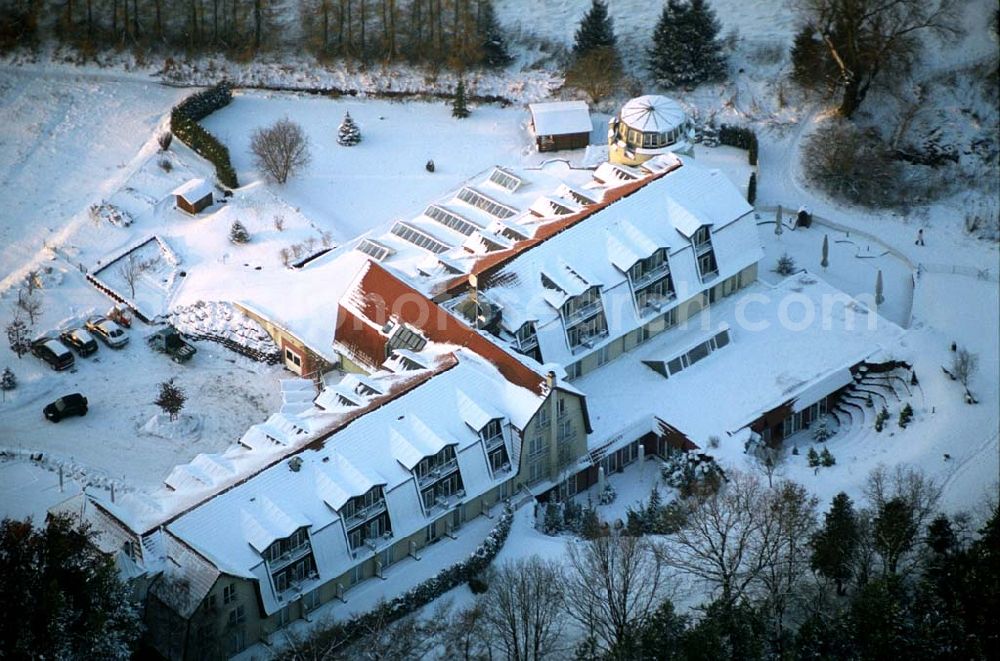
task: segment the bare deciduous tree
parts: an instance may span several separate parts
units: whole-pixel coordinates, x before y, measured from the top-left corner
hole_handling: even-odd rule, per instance
[[[919,56],[924,34],[934,33],[940,36],[957,33],[956,14],[959,3],[954,0],[799,0],[799,8],[807,24],[822,40],[828,60],[832,61],[839,74],[842,93],[839,111],[844,117],[851,117],[865,99],[873,83],[890,80],[909,69]]]
[[[442,644],[444,648],[443,658],[471,661],[483,659],[492,659],[493,654],[492,649],[496,642],[493,637],[492,632],[485,619],[485,614],[482,604],[478,603],[459,611],[451,617],[445,630],[442,635]]]
[[[772,629],[771,636],[776,645],[782,645],[787,638],[783,633],[788,629],[788,616],[791,611],[802,613],[805,609],[795,607],[804,605],[794,603],[799,595],[804,595],[803,586],[804,580],[809,573],[811,556],[810,540],[816,527],[816,507],[819,500],[808,493],[804,487],[789,481],[780,483],[769,495],[768,501],[762,505],[769,507],[774,515],[774,554],[771,562],[766,565],[761,573],[761,583],[766,594],[765,609]]]
[[[496,572],[487,591],[481,599],[485,621],[506,657],[512,661],[535,661],[559,651],[564,620],[563,612],[564,582],[563,572],[557,563],[533,556],[528,559],[505,563]]]
[[[251,138],[251,151],[254,155],[256,165],[269,177],[279,184],[284,184],[289,178],[308,164],[311,158],[307,138],[300,125],[285,118],[268,127],[263,127],[256,130]]]
[[[665,598],[667,576],[659,547],[647,537],[631,536],[617,532],[569,547],[569,569],[566,582],[566,610],[587,632],[595,635],[599,647],[606,652],[614,650],[624,651],[634,649],[634,638]]]
[[[28,321],[33,327],[42,313],[42,295],[35,287],[26,287],[17,292],[17,308],[28,316]]]
[[[130,251],[123,259],[117,270],[118,274],[129,285],[131,298],[135,298],[135,287],[141,276],[155,265],[157,259],[146,260],[142,260],[136,257],[134,253]]]
[[[977,372],[979,361],[978,355],[969,351],[965,348],[959,348],[953,356],[951,370],[957,380],[967,388],[971,377]]]
[[[665,547],[664,559],[668,565],[705,582],[731,607],[746,596],[751,586],[760,579],[761,574],[774,560],[777,541],[773,511],[767,506],[768,492],[754,476],[733,471],[728,482],[717,492],[706,497],[692,497],[685,502],[687,522]]]

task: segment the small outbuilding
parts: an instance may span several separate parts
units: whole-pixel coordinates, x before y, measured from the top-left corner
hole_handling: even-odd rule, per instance
[[[532,119],[531,123],[539,152],[583,148],[589,145],[592,126],[588,105],[583,101],[552,102],[528,104]]]
[[[190,180],[172,191],[172,194],[175,198],[176,207],[190,214],[196,214],[213,204],[213,186],[204,179],[198,178]]]

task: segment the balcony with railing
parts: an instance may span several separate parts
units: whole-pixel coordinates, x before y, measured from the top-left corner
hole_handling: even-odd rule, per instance
[[[349,528],[374,518],[386,511],[386,504],[383,497],[377,501],[367,506],[360,509],[356,509],[353,514],[346,517],[346,523]]]
[[[504,438],[502,432],[484,440],[485,445],[488,452],[498,448],[504,444]]]
[[[538,342],[537,335],[533,332],[525,336],[519,334],[515,335],[515,345],[517,350],[522,353],[527,353],[538,347]]]
[[[710,238],[695,244],[695,249],[696,255],[701,256],[712,250],[712,244]]]
[[[430,469],[425,475],[418,477],[418,486],[422,489],[448,476],[458,469],[457,458],[453,458]]]
[[[607,328],[600,328],[588,333],[579,335],[578,343],[571,346],[571,351],[575,354],[591,348],[610,334]]]
[[[665,261],[663,263],[638,275],[632,281],[633,289],[637,291],[650,285],[669,275],[670,271],[669,263]]]
[[[572,326],[587,320],[593,317],[602,311],[602,304],[599,297],[588,303],[564,311],[564,319],[566,326]]]
[[[369,537],[364,540],[363,546],[368,549],[376,553],[388,545],[392,543],[393,538],[393,534],[391,530],[388,530],[381,535],[373,537]]]
[[[266,561],[271,572],[276,572],[301,559],[310,553],[311,549],[311,544],[307,540],[306,542],[286,551],[276,558]]]

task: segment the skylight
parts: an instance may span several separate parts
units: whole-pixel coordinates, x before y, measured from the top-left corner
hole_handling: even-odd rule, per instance
[[[424,215],[464,235],[468,236],[478,229],[478,226],[457,214],[449,210],[437,205],[430,205],[424,210]]]
[[[458,192],[457,198],[497,218],[503,219],[516,215],[517,210],[496,201],[469,187],[464,187]]]
[[[380,262],[393,253],[391,249],[373,240],[365,238],[355,247],[361,252],[370,256],[377,261]]]
[[[524,183],[521,179],[498,167],[492,171],[488,180],[513,193]]]
[[[423,249],[435,254],[446,252],[449,248],[449,246],[437,240],[425,232],[410,224],[403,221],[397,221],[390,231],[393,234]]]

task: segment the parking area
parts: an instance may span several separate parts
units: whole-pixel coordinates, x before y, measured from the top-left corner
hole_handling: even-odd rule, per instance
[[[190,460],[198,453],[218,451],[237,440],[250,425],[262,421],[280,405],[279,379],[288,375],[281,368],[258,364],[211,342],[194,343],[199,352],[188,362],[180,365],[149,347],[145,339],[155,328],[139,324],[126,331],[131,341],[116,350],[99,341],[97,351],[85,357],[74,353],[74,366],[64,371],[53,370],[31,353],[9,363],[17,376],[17,388],[4,394],[0,409],[0,446],[28,452],[40,452],[60,461],[69,461],[97,479],[111,478],[136,488],[157,487],[174,465]],[[159,391],[159,384],[171,378],[188,396],[175,434],[161,425],[148,424],[160,410],[152,403]],[[45,420],[42,411],[46,404],[65,394],[80,392],[88,399],[88,416],[67,418],[56,424]]]

